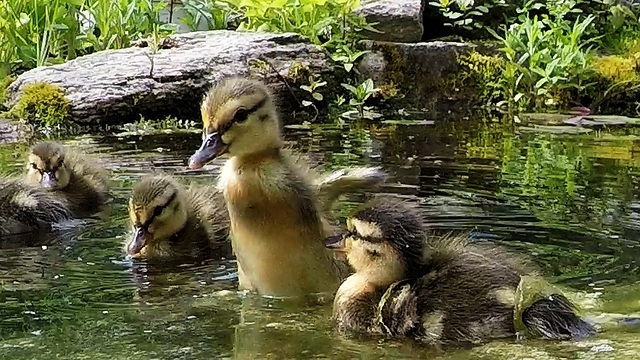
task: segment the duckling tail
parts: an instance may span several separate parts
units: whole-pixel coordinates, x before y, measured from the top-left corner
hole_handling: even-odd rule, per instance
[[[568,340],[566,339],[585,338],[594,335],[596,331],[593,325],[579,317],[573,304],[564,296],[560,294],[554,294],[540,298],[524,310],[522,314],[522,320],[527,330],[535,336],[549,339]]]
[[[315,180],[315,185],[317,189],[318,196],[321,200],[324,209],[328,211],[338,197],[344,194],[352,192],[357,192],[373,188],[386,180],[387,174],[381,168],[375,167],[355,167],[335,171]]]

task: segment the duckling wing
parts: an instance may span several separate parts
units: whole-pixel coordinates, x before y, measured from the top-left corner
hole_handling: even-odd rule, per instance
[[[430,341],[437,340],[441,342],[467,342],[474,343],[491,338],[509,337],[515,334],[514,319],[515,293],[520,280],[521,269],[508,260],[502,259],[503,254],[491,247],[461,246],[459,239],[451,238],[451,247],[445,247],[440,257],[435,249],[429,262],[422,271],[422,276],[415,281],[411,290],[416,294],[419,319],[417,336]]]
[[[72,172],[78,176],[86,180],[87,183],[97,191],[101,193],[108,193],[111,186],[109,171],[105,168],[103,166],[100,160],[92,156],[68,150],[68,154],[66,160],[65,160],[71,168]]]
[[[340,196],[349,193],[359,192],[373,189],[385,181],[388,176],[380,167],[353,167],[341,169],[330,172],[322,172],[316,162],[312,164],[311,159],[289,149],[283,151],[301,177],[305,179],[311,186],[320,205],[320,210],[324,212],[330,211],[331,207]]]
[[[386,180],[387,175],[381,168],[375,167],[352,167],[338,170],[313,179],[312,183],[316,190],[319,199],[323,209],[328,210],[341,195],[348,193],[364,191],[379,185]]]
[[[70,171],[70,183],[62,194],[65,198],[76,216],[85,217],[91,216],[97,213],[102,213],[104,217],[108,214],[108,205],[110,202],[110,181],[108,171],[100,166],[98,160],[83,154],[73,152],[69,152],[65,160]]]
[[[230,243],[228,239],[230,223],[229,215],[222,192],[217,189],[215,185],[209,185],[205,186],[193,186],[188,189],[187,193],[188,195],[187,200],[194,213],[195,216],[208,235],[209,241],[213,249],[223,252],[219,255],[226,256],[230,255]]]

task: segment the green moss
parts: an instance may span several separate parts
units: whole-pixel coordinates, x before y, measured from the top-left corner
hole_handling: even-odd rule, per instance
[[[458,57],[457,61],[460,68],[458,72],[449,77],[448,81],[449,87],[458,88],[466,88],[473,92],[472,98],[475,103],[487,105],[496,103],[505,98],[505,94],[499,89],[499,80],[504,72],[505,63],[503,59],[497,55],[484,55],[477,52],[473,51],[469,53]]]
[[[61,128],[69,125],[70,117],[71,102],[65,96],[63,90],[56,86],[48,83],[39,82],[25,86],[24,91],[18,101],[9,112],[9,116],[15,119],[23,121],[33,125],[55,128]]]
[[[288,80],[290,80],[292,84],[297,85],[307,85],[309,77],[313,75],[312,71],[306,66],[297,60],[296,62],[292,63],[286,76]]]
[[[640,73],[635,55],[631,53],[626,56],[612,56],[594,57],[591,61],[592,79],[588,79],[594,84],[584,92],[581,101],[583,104],[587,104],[593,110],[603,114],[612,114],[632,116],[638,116],[637,105],[637,100],[640,96]]]

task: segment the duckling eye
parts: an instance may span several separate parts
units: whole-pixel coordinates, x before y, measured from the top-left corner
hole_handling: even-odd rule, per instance
[[[63,165],[64,159],[60,159],[58,162],[57,166],[60,167]]]
[[[38,170],[38,168],[36,164],[35,163],[31,163],[32,168],[36,170]]]
[[[249,112],[249,111],[243,108],[239,108],[236,112],[233,119],[234,122],[243,122],[248,118]]]
[[[163,207],[161,206],[156,206],[154,209],[153,216],[156,217],[162,214],[163,210]]]

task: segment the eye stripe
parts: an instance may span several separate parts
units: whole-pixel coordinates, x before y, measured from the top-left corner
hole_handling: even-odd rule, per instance
[[[246,110],[247,117],[254,113],[260,108],[264,106],[267,100],[267,98],[263,98],[257,103],[252,107]],[[221,137],[236,121],[234,117],[233,119],[218,129],[218,131]]]
[[[174,201],[177,195],[177,192],[174,192],[170,197],[165,203],[159,207],[164,210],[166,208]],[[140,225],[141,226],[145,228],[147,228],[153,221],[157,215],[156,214],[152,214],[152,215],[145,223]]]

